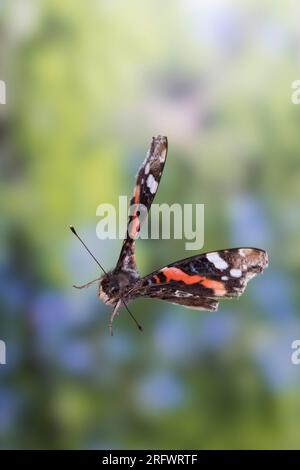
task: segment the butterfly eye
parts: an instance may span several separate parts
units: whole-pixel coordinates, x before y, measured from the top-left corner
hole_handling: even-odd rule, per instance
[[[118,290],[119,292],[119,284],[115,279],[111,279],[109,286],[110,291],[113,293],[117,292]]]

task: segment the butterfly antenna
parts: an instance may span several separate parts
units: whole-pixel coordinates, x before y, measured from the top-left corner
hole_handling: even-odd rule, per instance
[[[106,270],[104,269],[100,263],[89,249],[82,239],[81,238],[77,233],[73,225],[70,225],[70,229],[72,232],[79,240],[85,248],[87,251],[95,261],[104,273],[105,274],[107,274]],[[127,311],[130,315],[133,320],[140,331],[143,331],[143,329],[129,309],[122,297],[122,302]]]
[[[143,332],[143,328],[142,327],[136,319],[129,309],[127,305],[123,299],[123,298],[121,299],[123,304],[127,311],[130,315],[133,320],[140,331]]]
[[[84,242],[81,238],[77,233],[73,225],[70,225],[70,229],[72,232],[79,240],[85,248],[95,261],[104,273],[104,274],[108,274],[107,273],[100,263],[92,253]]]

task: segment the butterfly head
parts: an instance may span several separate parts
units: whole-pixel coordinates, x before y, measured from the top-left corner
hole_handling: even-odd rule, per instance
[[[118,300],[120,296],[120,286],[117,278],[113,274],[112,272],[109,272],[103,276],[100,281],[98,295],[101,300],[106,304],[110,305],[114,305]]]
[[[102,277],[100,281],[98,294],[100,299],[106,304],[110,305],[114,305],[122,298],[126,297],[126,294],[134,281],[135,281],[136,276],[131,275],[131,273],[123,271],[111,271],[106,274]]]

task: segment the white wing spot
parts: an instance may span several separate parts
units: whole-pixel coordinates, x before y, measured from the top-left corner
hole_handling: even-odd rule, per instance
[[[233,277],[238,278],[242,276],[242,271],[239,269],[231,269],[230,271],[230,275]]]
[[[148,162],[145,167],[145,174],[147,175],[149,173],[150,169],[150,163]]]
[[[221,278],[222,280],[227,281],[229,279],[228,276],[222,276]]]
[[[165,151],[160,155],[159,159],[162,164],[165,160],[166,158],[166,151]]]
[[[239,253],[241,257],[246,257],[246,254],[245,249],[239,249]]]
[[[206,256],[209,261],[218,269],[220,270],[224,270],[228,268],[228,264],[225,260],[221,258],[219,254],[215,252],[211,252],[213,253],[208,253]]]
[[[150,174],[147,179],[147,186],[152,194],[154,194],[156,192],[158,185],[157,181],[155,179],[152,174]]]
[[[176,290],[174,293],[176,297],[193,297],[193,294],[189,293],[187,293],[183,291]]]

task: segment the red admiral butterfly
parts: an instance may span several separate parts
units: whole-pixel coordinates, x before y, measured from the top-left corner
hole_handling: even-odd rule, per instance
[[[98,296],[106,304],[110,305],[114,308],[110,319],[109,326],[111,334],[113,319],[118,313],[123,304],[128,310],[127,303],[139,297],[144,297],[160,299],[189,308],[212,311],[216,311],[221,299],[238,297],[243,293],[249,280],[257,274],[262,272],[268,264],[268,257],[266,252],[262,250],[248,247],[228,249],[196,255],[170,264],[144,277],[140,277],[136,264],[135,255],[135,239],[140,229],[139,213],[137,209],[129,216],[127,232],[116,267],[111,272],[106,272],[77,234],[73,226],[69,227],[80,240],[104,272],[103,276],[82,286],[73,286],[79,288],[87,287],[95,282],[99,282]],[[166,137],[158,136],[152,139],[151,145],[145,160],[137,175],[136,184],[131,202],[134,207],[140,204],[146,207],[148,212],[155,197],[166,161],[168,145]],[[139,328],[141,327],[133,317]]]

